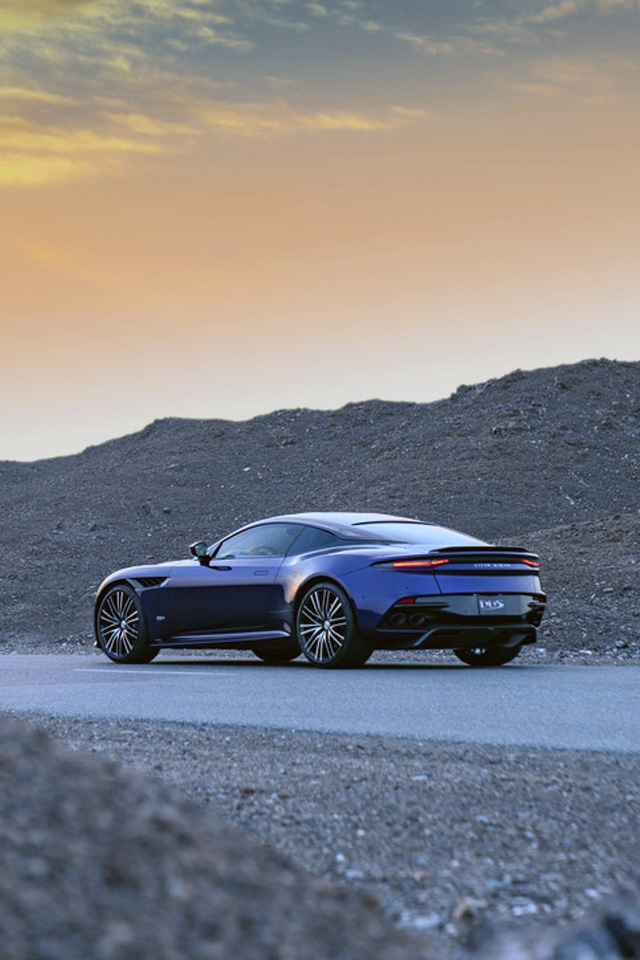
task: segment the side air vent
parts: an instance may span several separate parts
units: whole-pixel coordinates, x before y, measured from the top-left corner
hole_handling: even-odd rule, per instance
[[[136,578],[138,583],[144,588],[157,587],[167,581],[167,577],[139,577],[141,578]]]

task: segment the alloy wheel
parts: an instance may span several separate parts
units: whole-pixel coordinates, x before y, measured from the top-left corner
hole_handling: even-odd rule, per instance
[[[308,657],[317,663],[327,663],[333,660],[342,649],[347,641],[348,631],[347,617],[344,605],[340,597],[327,586],[312,591],[306,596],[299,611],[298,626],[299,636]]]
[[[121,658],[129,655],[140,636],[140,618],[137,607],[132,597],[125,590],[116,589],[109,593],[102,604],[98,616],[98,622],[101,644],[105,652],[114,658]]]

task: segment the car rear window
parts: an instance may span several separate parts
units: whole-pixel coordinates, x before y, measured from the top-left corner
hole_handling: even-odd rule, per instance
[[[483,545],[483,541],[451,529],[429,524],[395,521],[372,521],[354,525],[360,530],[367,530],[386,537],[391,541],[415,544],[423,544],[430,547],[460,546]]]

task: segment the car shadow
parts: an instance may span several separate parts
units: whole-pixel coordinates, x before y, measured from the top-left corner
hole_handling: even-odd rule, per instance
[[[254,658],[249,658],[237,657],[204,658],[194,657],[156,660],[148,666],[160,670],[164,667],[199,668],[206,666],[217,669],[225,667],[241,667],[263,670],[312,670],[320,672],[318,668],[304,660],[297,660],[284,664],[269,664]],[[513,663],[497,667],[471,667],[462,663],[401,663],[367,663],[360,667],[347,669],[347,673],[371,672],[428,670],[435,671],[504,670],[508,668],[531,669],[542,665],[541,664]],[[325,673],[346,672],[339,670],[326,670]]]

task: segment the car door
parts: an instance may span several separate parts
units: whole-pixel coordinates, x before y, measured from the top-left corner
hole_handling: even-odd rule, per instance
[[[208,566],[194,563],[183,573],[173,595],[174,633],[211,632],[232,632],[238,630],[265,629],[277,575],[287,550],[302,528],[298,524],[280,523],[258,524],[230,536],[219,545]]]

